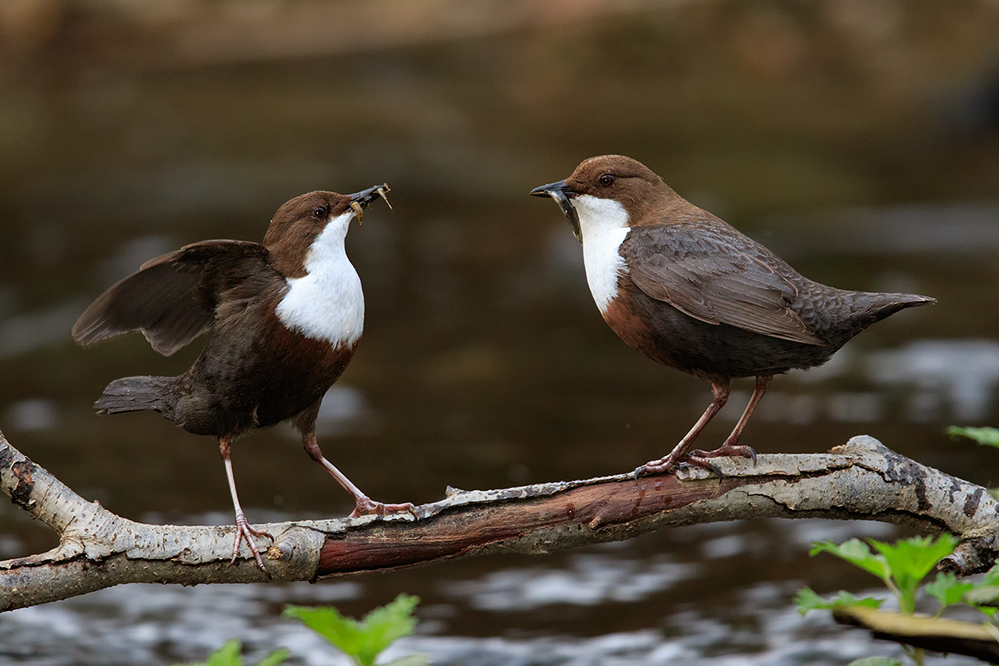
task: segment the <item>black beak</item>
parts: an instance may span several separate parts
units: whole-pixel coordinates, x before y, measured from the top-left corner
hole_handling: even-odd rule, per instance
[[[381,185],[374,186],[350,195],[351,202],[350,206],[355,212],[359,227],[362,223],[363,213],[363,209],[372,202],[379,198],[384,199],[389,208],[392,209],[386,194],[390,190],[386,183]]]
[[[529,193],[533,196],[549,196],[557,202],[569,222],[575,236],[582,244],[582,239],[580,225],[578,215],[569,198],[573,193],[566,185],[566,181],[563,180],[535,188]]]

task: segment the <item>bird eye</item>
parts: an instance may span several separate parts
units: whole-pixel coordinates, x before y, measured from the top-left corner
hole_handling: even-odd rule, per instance
[[[610,186],[615,180],[613,175],[609,174],[605,174],[599,177],[599,183],[604,186]]]
[[[313,217],[317,219],[325,219],[328,214],[327,208],[324,206],[317,206],[312,212]]]

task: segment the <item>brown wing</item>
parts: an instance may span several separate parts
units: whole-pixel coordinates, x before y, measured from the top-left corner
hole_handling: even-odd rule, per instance
[[[267,262],[267,249],[258,243],[232,240],[211,240],[192,244],[146,262],[138,271],[108,289],[83,313],[74,326],[72,333],[75,340],[85,348],[124,333],[141,330],[156,352],[169,356],[208,329],[214,320],[221,293],[254,271],[265,270],[274,272]]]
[[[797,296],[797,288],[760,259],[732,247],[731,240],[722,237],[720,231],[709,224],[692,227],[682,224],[640,226],[632,230],[622,245],[621,253],[628,264],[631,279],[640,290],[652,298],[668,303],[691,317],[716,325],[722,323],[769,336],[812,345],[827,344],[790,306]],[[754,243],[746,237],[746,243]]]

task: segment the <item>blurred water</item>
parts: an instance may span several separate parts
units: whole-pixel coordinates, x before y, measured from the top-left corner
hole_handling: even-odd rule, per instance
[[[420,626],[415,636],[397,642],[385,659],[416,653],[430,654],[433,664],[460,665],[554,664],[565,665],[693,663],[698,665],[761,664],[785,666],[839,664],[863,656],[896,654],[897,648],[870,640],[863,632],[835,626],[828,614],[813,613],[803,619],[790,603],[802,580],[749,581],[710,594],[721,606],[707,607],[695,597],[706,589],[720,560],[739,561],[750,570],[765,557],[796,557],[769,544],[775,534],[793,535],[798,531],[772,522],[769,537],[733,524],[688,528],[683,539],[702,540],[703,564],[676,561],[697,555],[644,554],[627,544],[612,544],[569,555],[554,565],[499,567],[482,578],[428,583],[421,588]],[[121,586],[72,600],[8,613],[0,625],[1,663],[64,664],[165,664],[196,659],[234,636],[244,643],[248,664],[279,647],[288,648],[294,663],[322,666],[349,663],[322,639],[296,622],[275,617],[281,603],[352,605],[372,594],[369,584],[362,580],[317,584],[205,586],[188,589],[148,585]],[[876,523],[851,527],[816,520],[807,524],[816,536],[889,536],[892,530]],[[606,618],[590,632],[568,629],[556,616],[580,620]],[[686,595],[667,592],[678,585],[692,588]],[[951,656],[946,663],[971,664],[975,661]],[[883,596],[884,591],[860,588],[859,594]],[[626,622],[607,620],[608,613],[626,615]],[[792,538],[803,549],[807,542]]]
[[[824,367],[777,378],[747,430],[744,441],[762,452],[825,450],[863,432],[914,458],[976,482],[996,484],[994,453],[944,437],[947,424],[995,424],[999,350],[999,254],[999,141],[984,105],[965,123],[967,100],[987,99],[999,16],[986,2],[975,12],[929,5],[844,3],[778,4],[695,2],[619,8],[610,16],[519,5],[489,26],[407,32],[403,19],[419,5],[396,5],[397,43],[380,23],[378,45],[323,49],[306,39],[296,57],[221,51],[199,61],[157,41],[189,28],[182,8],[131,31],[81,15],[51,27],[61,38],[0,59],[0,426],[15,446],[84,495],[127,517],[153,522],[229,523],[232,509],[215,442],[180,431],[153,413],[97,418],[90,406],[108,380],[131,374],[177,374],[191,364],[199,345],[162,359],[136,334],[83,351],[68,336],[74,319],[102,290],[156,255],[207,237],[260,240],[277,205],[312,188],[349,192],[387,180],[395,210],[374,206],[348,238],[348,251],[364,283],[367,318],[359,353],[322,406],[319,442],[330,459],[376,500],[426,502],[442,497],[446,487],[487,488],[621,472],[665,453],[711,400],[707,384],[639,358],[602,323],[584,282],[580,249],[555,206],[526,196],[531,187],[565,177],[587,155],[622,151],[644,161],[679,191],[774,249],[808,277],[840,287],[926,293],[940,304],[901,313],[864,332]],[[797,588],[864,590],[872,581],[836,562],[806,557],[810,540],[897,534],[879,524],[763,521],[687,528],[546,558],[492,557],[322,584],[179,588],[129,586],[0,616],[0,664],[165,664],[198,659],[233,636],[246,642],[252,660],[285,644],[300,664],[343,664],[312,633],[278,617],[282,603],[332,603],[357,616],[405,591],[421,596],[419,634],[400,643],[393,654],[428,651],[436,664],[840,664],[862,655],[899,653],[817,613],[801,620],[790,604]],[[349,499],[302,451],[297,438],[281,427],[239,440],[233,458],[241,499],[252,521],[339,515],[351,510]],[[55,545],[51,532],[0,501],[0,558],[39,552]],[[738,381],[730,403],[704,435],[706,445],[723,439],[752,388]],[[268,18],[274,40],[288,34],[277,28],[314,5],[301,2]],[[11,13],[0,12],[0,30],[10,31]],[[487,2],[464,20],[490,16]],[[244,27],[260,17],[235,15]]]

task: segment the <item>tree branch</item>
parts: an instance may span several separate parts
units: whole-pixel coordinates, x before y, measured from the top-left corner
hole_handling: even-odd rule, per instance
[[[448,490],[446,499],[417,507],[415,516],[366,517],[268,524],[261,527],[275,536],[274,544],[260,539],[270,577],[277,580],[315,580],[367,571],[380,571],[445,559],[497,552],[542,554],[592,543],[622,540],[653,530],[680,525],[763,517],[861,519],[908,525],[928,534],[947,530],[963,538],[958,550],[944,564],[962,576],[989,568],[997,554],[999,504],[984,488],[919,464],[892,451],[868,436],[859,436],[823,455],[761,455],[756,465],[743,458],[718,458],[721,479],[701,469],[682,470],[678,476],[634,477],[622,475],[487,491]],[[234,527],[147,525],[124,519],[82,498],[12,447],[0,432],[0,486],[13,502],[60,533],[60,546],[48,552],[0,563],[0,611],[69,597],[128,582],[199,583],[267,581],[243,545],[237,564],[229,566]]]
[[[858,606],[847,606],[833,610],[833,616],[838,623],[862,628],[871,632],[875,638],[894,641],[945,654],[960,654],[974,657],[988,663],[996,663],[999,659],[999,646],[994,626],[982,623],[974,623],[933,617],[906,615]]]

